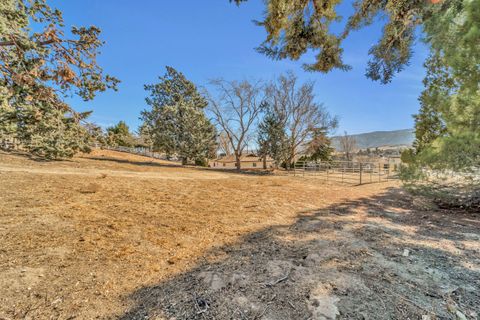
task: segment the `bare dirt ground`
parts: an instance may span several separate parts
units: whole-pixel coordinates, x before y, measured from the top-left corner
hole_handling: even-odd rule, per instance
[[[311,319],[477,319],[480,314],[480,213],[451,212],[434,208],[426,202],[410,197],[394,182],[357,186],[326,185],[315,178],[247,175],[181,167],[175,164],[115,152],[97,151],[92,154],[61,162],[39,162],[17,155],[0,154],[0,319]]]

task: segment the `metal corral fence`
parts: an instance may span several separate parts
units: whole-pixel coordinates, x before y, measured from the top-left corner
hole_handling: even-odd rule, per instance
[[[339,161],[333,161],[329,162],[321,162],[317,163],[313,162],[296,162],[293,169],[288,172],[295,176],[302,176],[317,177],[327,182],[331,182],[354,185],[360,185],[370,183],[375,183],[387,181],[396,178],[396,173],[393,166],[388,163],[375,163]]]

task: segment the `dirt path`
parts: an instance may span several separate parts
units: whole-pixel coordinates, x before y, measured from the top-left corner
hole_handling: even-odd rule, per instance
[[[108,152],[97,152],[92,155],[64,162],[37,162],[18,156],[0,155],[0,319],[336,319],[422,319],[455,319],[462,316],[474,320],[480,313],[480,227],[478,214],[451,213],[430,208],[407,195],[395,183],[347,187],[323,184],[317,180],[291,177],[253,176],[189,169],[140,157]]]

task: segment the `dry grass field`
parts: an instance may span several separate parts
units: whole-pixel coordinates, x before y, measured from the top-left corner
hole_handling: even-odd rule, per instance
[[[397,182],[352,186],[325,184],[317,179],[287,176],[242,174],[181,167],[177,164],[109,151],[96,151],[69,161],[43,162],[20,155],[0,154],[0,319],[349,319],[476,319],[480,314],[480,214],[442,211],[405,193]]]

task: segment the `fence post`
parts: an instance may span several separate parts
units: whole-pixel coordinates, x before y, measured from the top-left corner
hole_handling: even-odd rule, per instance
[[[364,164],[360,163],[359,174],[360,185],[362,185],[362,177],[363,169],[363,165]]]
[[[342,163],[342,185],[344,182],[344,171],[345,167],[344,169],[344,163]]]

